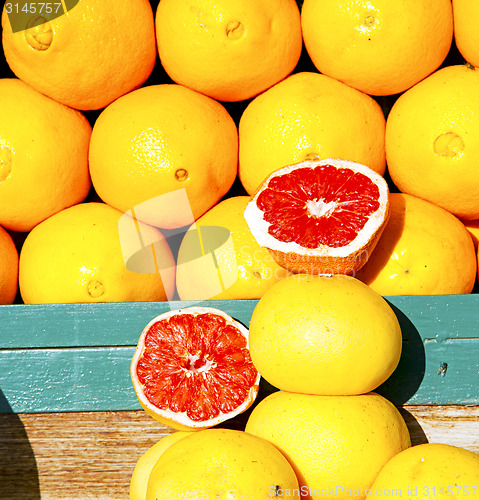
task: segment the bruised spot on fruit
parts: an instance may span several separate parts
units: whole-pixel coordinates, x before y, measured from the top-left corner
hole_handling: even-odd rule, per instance
[[[104,293],[104,287],[102,283],[96,280],[91,280],[87,285],[88,294],[93,298],[97,298],[102,296]]]
[[[187,170],[183,169],[178,169],[177,171],[176,169],[175,176],[176,180],[180,181],[181,182],[187,180],[189,175]]]
[[[262,277],[261,273],[257,271],[254,271],[252,274],[252,276],[256,279],[261,279]]]
[[[434,144],[434,151],[437,155],[446,157],[453,158],[460,154],[464,149],[465,146],[463,141],[460,136],[453,132],[447,132],[440,135],[435,139]]]
[[[25,32],[25,38],[28,44],[33,50],[44,51],[50,48],[53,38],[53,32],[49,21],[45,18],[41,16],[36,16],[31,18],[26,27]]]
[[[5,146],[0,146],[0,182],[5,181],[10,174],[11,170],[12,162],[12,154],[11,149]]]
[[[232,40],[236,40],[242,37],[244,32],[244,25],[239,21],[230,21],[226,27],[226,35],[228,39]]]

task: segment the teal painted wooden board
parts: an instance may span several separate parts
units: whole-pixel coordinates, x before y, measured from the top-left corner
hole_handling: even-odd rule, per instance
[[[189,306],[191,302],[158,303],[147,302],[143,303],[30,305],[0,306],[0,412],[32,413],[41,412],[129,410],[140,408],[132,387],[129,375],[129,365],[139,336],[144,326],[155,316],[169,310]],[[439,405],[479,405],[479,295],[472,294],[452,296],[403,296],[386,298],[397,314],[403,333],[403,352],[397,371],[377,390],[396,404]],[[253,300],[211,301],[196,304],[216,307],[223,310],[247,326],[257,301]],[[276,390],[263,381],[262,394]]]

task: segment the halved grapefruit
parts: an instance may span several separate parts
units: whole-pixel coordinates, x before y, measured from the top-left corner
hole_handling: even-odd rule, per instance
[[[243,412],[253,403],[258,393],[260,377],[250,358],[247,328],[224,312],[211,307],[188,307],[161,314],[148,323],[142,332],[131,363],[131,377],[134,389],[141,405],[153,418],[176,430],[199,430],[214,426]]]
[[[267,247],[278,264],[296,273],[325,274],[355,274],[366,262],[374,248],[389,218],[389,189],[385,179],[368,167],[354,162],[337,159],[307,161],[284,167],[272,173],[262,184],[245,209],[244,215],[250,229],[260,246]]]

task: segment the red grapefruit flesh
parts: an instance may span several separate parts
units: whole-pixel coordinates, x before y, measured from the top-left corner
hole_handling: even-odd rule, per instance
[[[248,342],[249,331],[241,324],[222,311],[208,307],[190,307],[183,309],[170,311],[155,318],[146,326],[141,335],[131,365],[131,376],[134,388],[141,405],[153,418],[177,430],[199,430],[214,426],[243,412],[253,403],[258,393],[260,376],[251,361]]]
[[[365,264],[375,246],[389,218],[389,190],[385,179],[367,166],[345,160],[327,159],[306,161],[277,170],[266,179],[246,208],[244,215],[252,233],[260,245],[269,249],[277,263],[295,273],[328,274],[353,274]]]

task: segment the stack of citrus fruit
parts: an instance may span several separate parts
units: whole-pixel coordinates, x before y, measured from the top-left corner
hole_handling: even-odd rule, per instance
[[[397,317],[386,301],[370,287],[353,277],[344,275],[321,276],[294,274],[272,285],[259,300],[252,314],[249,332],[224,313],[211,309],[192,307],[167,313],[151,321],[142,334],[131,365],[132,381],[142,406],[155,418],[179,430],[155,444],[140,457],[133,472],[130,487],[130,500],[201,498],[266,498],[268,494],[293,498],[348,497],[353,490],[358,498],[382,495],[386,490],[445,486],[444,477],[439,466],[442,460],[453,459],[445,472],[452,488],[458,477],[472,485],[479,472],[479,457],[470,451],[446,445],[411,446],[408,428],[399,411],[391,402],[374,391],[393,373],[398,364],[402,348],[402,335]],[[244,404],[235,403],[233,394],[241,398],[252,365],[277,390],[254,402],[257,392]],[[252,410],[247,417],[244,430],[206,429],[231,419],[252,404]],[[231,412],[217,411],[221,406],[230,407]]]
[[[127,281],[117,281],[118,294],[102,294],[94,300],[227,299],[259,298],[276,282],[292,272],[343,273],[355,275],[383,295],[472,293],[477,282],[477,246],[473,246],[479,215],[479,179],[474,164],[479,142],[476,62],[479,58],[479,40],[473,29],[478,10],[470,0],[432,0],[387,2],[294,0],[195,0],[187,4],[179,0],[136,0],[115,5],[115,14],[99,0],[82,0],[63,4],[55,13],[43,7],[38,12],[5,5],[1,19],[5,77],[0,82],[0,225],[10,232],[28,233],[62,210],[91,202],[102,203],[128,215],[138,228],[140,222],[158,228],[157,240],[147,240],[141,232],[118,231],[122,258],[129,271],[159,274],[165,294],[129,293]],[[293,164],[322,160],[358,163],[375,172],[392,194],[376,209],[350,200],[365,196],[367,189],[356,180],[348,182],[338,199],[329,178],[317,180],[322,190],[304,190],[309,181]],[[289,208],[291,199],[268,201],[270,223],[278,249],[254,230],[259,220],[245,222],[241,208],[249,196],[259,196],[270,176],[287,167],[295,171],[296,199],[307,207],[302,218]],[[76,285],[85,286],[83,258],[77,253],[70,258],[78,270],[75,286],[67,273],[58,275],[61,283],[36,278],[20,258],[20,301],[90,301],[91,294],[75,292]],[[322,226],[321,237],[308,241],[286,233],[276,223],[287,215],[298,231],[308,236]],[[108,246],[97,239],[98,261],[90,260],[90,266],[109,265]],[[224,228],[227,242],[210,241],[206,226]],[[68,245],[74,241],[59,218],[58,229]],[[156,253],[155,244],[170,245],[174,265],[168,251]],[[41,241],[31,252],[44,255],[49,251]],[[19,254],[25,237],[15,238]],[[383,216],[377,229],[370,227]],[[59,286],[63,294],[50,293]],[[27,292],[38,286],[38,295]]]
[[[259,301],[253,312],[250,325],[250,349],[253,362],[263,377],[279,390],[266,397],[255,406],[247,421],[245,431],[272,441],[288,458],[297,473],[300,484],[310,495],[320,490],[335,491],[338,486],[365,491],[369,488],[384,464],[395,455],[410,446],[409,431],[397,409],[387,400],[373,391],[391,375],[399,362],[402,345],[401,331],[397,318],[387,302],[369,287],[353,277],[341,276],[315,276],[296,274],[272,286]]]

